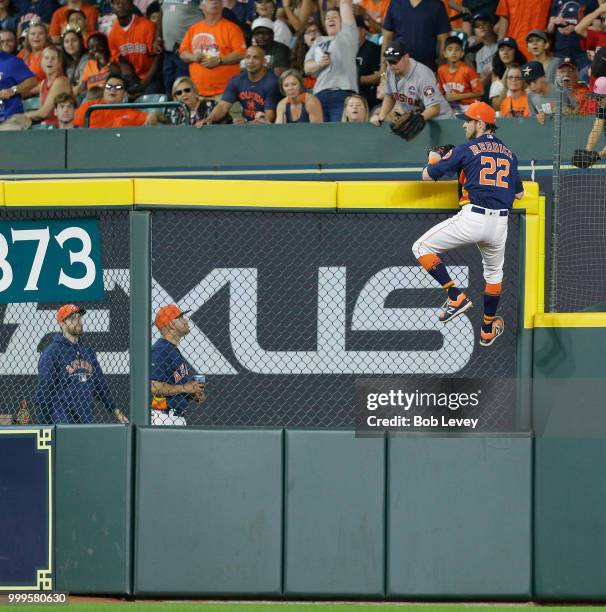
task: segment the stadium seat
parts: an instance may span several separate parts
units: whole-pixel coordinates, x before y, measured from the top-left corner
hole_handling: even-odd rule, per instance
[[[40,96],[35,96],[33,97],[25,98],[23,101],[23,106],[25,111],[29,111],[36,110],[40,108]]]
[[[153,103],[166,102],[167,98],[166,94],[145,94],[138,97],[135,101],[137,103]],[[158,111],[163,109],[157,108],[149,108],[147,109],[141,109],[146,112]]]

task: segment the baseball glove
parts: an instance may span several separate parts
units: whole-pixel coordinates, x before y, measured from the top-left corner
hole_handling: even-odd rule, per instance
[[[434,147],[428,148],[426,152],[427,152],[427,155],[432,152],[439,154],[442,158],[450,151],[454,148],[454,145],[450,144],[445,144],[447,145],[441,145]]]
[[[398,116],[396,120],[390,126],[392,132],[407,141],[412,139],[422,131],[426,123],[421,113],[407,111]]]
[[[582,149],[575,149],[572,159],[572,164],[579,168],[588,168],[592,166],[600,160],[600,156],[598,152]]]

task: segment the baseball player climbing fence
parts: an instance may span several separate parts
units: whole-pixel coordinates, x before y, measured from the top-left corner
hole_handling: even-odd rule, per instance
[[[596,80],[594,116],[564,115],[560,112],[555,116],[553,191],[551,219],[550,277],[548,302],[550,312],[576,312],[586,310],[606,311],[606,178],[604,128],[606,116],[606,76]]]
[[[127,211],[88,210],[84,212],[65,210],[43,211],[1,209],[0,221],[11,227],[24,229],[22,223],[41,222],[40,227],[50,228],[50,237],[38,284],[40,288],[46,281],[59,278],[59,270],[53,268],[52,250],[61,241],[65,250],[86,252],[86,245],[73,237],[73,231],[58,237],[53,233],[53,228],[80,226],[85,219],[98,225],[102,250],[103,298],[75,304],[60,302],[14,302],[0,305],[0,335],[2,350],[0,354],[0,424],[109,423],[124,421],[129,411],[129,224]],[[84,272],[85,264],[80,267],[67,267],[63,272],[80,278]],[[59,285],[71,282],[63,277]],[[3,266],[3,281],[7,275]]]

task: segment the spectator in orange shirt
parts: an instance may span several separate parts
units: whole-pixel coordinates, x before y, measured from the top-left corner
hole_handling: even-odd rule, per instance
[[[44,48],[52,44],[45,24],[38,23],[30,26],[25,33],[25,39],[23,48],[18,55],[25,62],[28,67],[34,74],[39,83],[44,80],[45,76],[41,66],[41,55]],[[40,92],[36,88],[29,92],[31,96]]]
[[[90,114],[89,128],[111,128],[149,125],[155,125],[166,120],[160,112],[147,113],[131,108],[124,107],[120,109],[96,110]],[[126,82],[123,77],[111,75],[108,79],[104,89],[103,100],[92,100],[85,102],[77,109],[74,124],[79,127],[83,127],[86,111],[90,106],[102,104],[118,104],[125,103],[127,95]]]
[[[127,79],[128,94],[159,93],[163,92],[163,86],[159,78],[160,58],[154,51],[156,28],[154,24],[146,18],[135,15],[133,0],[112,0],[111,5],[117,19],[110,32],[108,38],[111,55],[111,60],[119,63],[121,72]]]
[[[520,45],[520,51],[529,58],[530,54],[526,44],[526,36],[532,30],[546,30],[548,22],[551,0],[500,0],[497,8],[496,15],[500,17],[495,29],[500,40],[506,36],[516,39]]]
[[[234,23],[222,17],[222,5],[221,0],[202,0],[202,9],[206,18],[191,26],[186,33],[181,43],[179,50],[181,59],[189,64],[190,75],[198,90],[202,99],[212,99],[219,102],[229,80],[240,73],[239,64],[246,50],[245,40],[241,29]]]
[[[98,10],[95,6],[87,4],[81,0],[68,0],[66,4],[55,11],[52,16],[49,33],[52,39],[55,44],[60,44],[61,40],[61,36],[68,23],[68,14],[73,10],[80,10],[86,17],[86,21],[88,32],[94,32],[97,28],[98,14]]]
[[[88,54],[89,58],[84,68],[81,79],[77,87],[78,95],[82,94],[86,91],[94,87],[104,87],[110,72],[110,55],[109,44],[106,36],[101,33],[95,33],[88,38]]]
[[[576,100],[578,109],[578,114],[583,115],[594,115],[597,107],[595,100],[590,98],[590,89],[585,83],[579,80],[579,74],[576,66],[572,58],[563,58],[557,69],[556,78],[556,84],[568,90]]]
[[[437,73],[438,83],[447,100],[455,112],[464,112],[471,103],[479,101],[483,93],[483,86],[478,74],[474,69],[463,61],[465,54],[462,40],[457,35],[451,35],[445,40],[444,56],[447,63],[439,66]]]
[[[525,89],[526,85],[522,78],[521,66],[517,64],[512,64],[506,70],[503,79],[508,90],[508,95],[501,103],[499,111],[501,117],[530,117],[530,112],[528,102],[528,96]]]

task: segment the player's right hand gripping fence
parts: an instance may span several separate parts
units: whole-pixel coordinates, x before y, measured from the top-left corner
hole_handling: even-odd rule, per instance
[[[52,266],[53,253],[58,249],[57,235],[64,229],[81,225],[83,219],[93,222],[98,228],[102,251],[102,270],[96,271],[103,276],[104,299],[76,304],[88,310],[82,319],[84,333],[80,341],[95,351],[96,363],[88,349],[75,348],[63,336],[55,315],[62,303],[17,302],[0,305],[0,398],[0,425],[116,423],[113,406],[118,407],[125,416],[129,416],[129,296],[130,282],[129,259],[129,212],[125,210],[20,210],[0,208],[0,221],[10,228],[23,228],[32,221],[40,222],[35,226],[48,228],[50,237],[39,287],[51,279],[56,282],[59,275],[59,266]],[[63,257],[69,261],[66,250],[81,251],[84,247],[80,240],[71,238],[63,242]],[[36,250],[36,241],[24,243],[29,268]],[[73,269],[74,277],[83,275],[84,265]]]
[[[596,151],[603,149],[606,144],[601,124],[596,124],[597,102],[592,115],[566,115],[559,112],[555,117],[554,128],[555,136],[552,205],[550,219],[551,223],[549,310],[555,312],[606,311],[606,166],[603,159],[596,160]],[[593,132],[593,143],[589,142]]]
[[[474,245],[443,257],[460,286],[467,289],[476,307],[444,326],[437,318],[445,294],[415,260],[410,247],[429,228],[457,212],[340,213],[185,210],[152,211],[152,313],[166,303],[177,303],[183,310],[190,309],[190,333],[178,345],[192,370],[207,375],[207,401],[201,404],[191,401],[186,412],[187,426],[353,427],[356,383],[362,380],[410,381],[413,389],[419,380],[476,379],[493,382],[497,388],[494,401],[482,408],[480,431],[510,431],[515,429],[515,388],[506,382],[516,377],[516,341],[518,325],[520,214],[510,215],[503,294],[499,310],[506,320],[508,332],[488,350],[478,346],[484,285],[480,253]],[[160,337],[154,328],[153,341]]]

